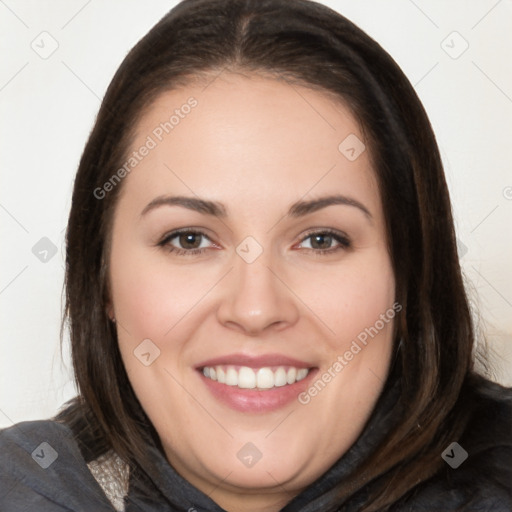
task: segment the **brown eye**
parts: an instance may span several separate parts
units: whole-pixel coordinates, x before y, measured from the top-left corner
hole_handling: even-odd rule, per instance
[[[302,240],[300,247],[309,251],[312,251],[317,254],[327,254],[335,252],[339,250],[349,249],[351,245],[350,241],[346,235],[341,232],[328,231],[318,231],[311,233]]]
[[[310,237],[311,241],[311,248],[316,249],[325,250],[331,248],[333,240],[332,236],[325,234],[317,234]]]
[[[198,248],[201,244],[202,235],[197,233],[190,232],[188,233],[184,233],[180,234],[178,238],[179,244],[183,249],[194,249]]]
[[[184,230],[175,231],[168,234],[158,243],[158,246],[163,247],[170,252],[176,253],[178,255],[196,255],[216,246],[214,245],[206,234],[202,233],[203,232],[187,229],[182,229]]]

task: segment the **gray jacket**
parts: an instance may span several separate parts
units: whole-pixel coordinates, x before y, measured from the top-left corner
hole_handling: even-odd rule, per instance
[[[130,469],[111,451],[94,460],[86,462],[70,429],[57,421],[33,421],[20,423],[0,432],[0,512],[157,512],[226,512],[207,496],[179,476],[155,446],[147,446],[154,456],[155,470],[151,475],[144,476]],[[441,471],[429,480],[422,482],[391,507],[389,511],[481,511],[512,512],[512,390],[481,379],[476,390],[479,405],[475,409],[465,432],[455,445],[450,445],[441,455],[447,461]],[[384,393],[364,431],[347,453],[321,477],[283,508],[281,512],[314,512],[327,510],[324,494],[347,475],[364,456],[369,453],[383,434],[390,419],[387,414],[397,395],[396,386]],[[339,511],[358,511],[363,497],[360,492],[339,505]],[[149,496],[142,491],[143,484],[155,490]]]

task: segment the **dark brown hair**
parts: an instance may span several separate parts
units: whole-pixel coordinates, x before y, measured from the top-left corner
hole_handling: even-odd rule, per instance
[[[110,84],[80,162],[75,183],[67,233],[66,274],[66,318],[69,323],[74,368],[80,396],[59,418],[76,428],[90,459],[111,448],[132,465],[142,467],[152,462],[145,460],[143,447],[149,436],[159,442],[131,387],[120,356],[115,329],[107,316],[108,290],[108,249],[112,217],[122,183],[100,200],[92,192],[110,179],[125,160],[136,124],[144,112],[162,91],[185,86],[197,77],[213,76],[223,71],[257,73],[316,89],[337,97],[349,107],[360,124],[368,142],[384,208],[390,252],[396,280],[396,299],[403,307],[395,322],[395,364],[392,373],[401,380],[401,395],[396,411],[396,425],[375,451],[350,478],[328,493],[332,510],[336,510],[346,496],[377,480],[381,483],[371,494],[361,511],[383,510],[438,471],[443,462],[439,456],[448,444],[459,437],[467,421],[467,409],[460,397],[466,381],[472,379],[473,329],[457,255],[450,203],[439,153],[429,121],[415,91],[395,62],[379,45],[346,18],[324,6],[304,0],[186,0],[173,9],[130,51]]]

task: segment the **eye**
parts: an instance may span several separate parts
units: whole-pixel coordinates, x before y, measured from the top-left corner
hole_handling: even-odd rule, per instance
[[[342,249],[348,249],[350,246],[350,241],[347,236],[340,232],[329,230],[324,230],[320,231],[316,231],[309,234],[305,237],[299,245],[299,247],[310,251],[313,251],[318,254],[326,254],[335,252]]]
[[[177,230],[166,235],[158,245],[159,246],[164,247],[170,252],[174,252],[180,255],[193,255],[203,253],[206,249],[215,245],[207,236],[207,235],[199,231],[190,229],[184,229],[182,230]]]
[[[169,252],[187,256],[195,255],[203,253],[209,248],[219,248],[205,233],[197,230],[187,228],[168,233],[157,245],[164,248]],[[333,253],[342,249],[348,249],[351,245],[347,236],[340,232],[329,230],[322,230],[309,233],[296,247],[310,251],[316,254],[328,254]]]

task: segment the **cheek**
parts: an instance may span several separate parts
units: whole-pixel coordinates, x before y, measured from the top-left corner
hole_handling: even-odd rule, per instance
[[[304,297],[304,301],[315,315],[326,327],[326,340],[330,340],[331,348],[339,350],[345,344],[355,338],[366,329],[372,327],[379,319],[394,304],[395,286],[393,273],[389,259],[384,251],[373,251],[362,258],[354,258],[343,265],[327,267],[317,270],[314,274],[310,273],[308,278],[296,283],[297,295]],[[382,330],[384,335],[390,328],[393,322],[387,322]]]
[[[177,367],[183,367],[187,340],[191,337],[196,317],[200,311],[198,303],[209,287],[207,283],[209,277],[195,278],[191,272],[181,272],[169,266],[165,258],[144,252],[132,249],[129,256],[117,256],[122,252],[113,247],[110,277],[112,294],[120,351],[130,380],[136,394],[144,408],[152,418],[159,418],[166,415],[162,411],[168,401],[179,404],[185,409],[184,398],[178,386],[173,385],[172,377]],[[144,360],[142,354],[150,353],[148,360]]]
[[[164,258],[152,258],[149,262],[142,258],[137,258],[134,253],[130,258],[117,259],[118,263],[111,271],[111,279],[112,297],[116,317],[121,325],[135,337],[151,338],[160,339],[187,314],[208,290],[208,276],[202,275],[201,279],[187,271],[180,272],[166,264]],[[115,252],[112,259],[115,260]]]

